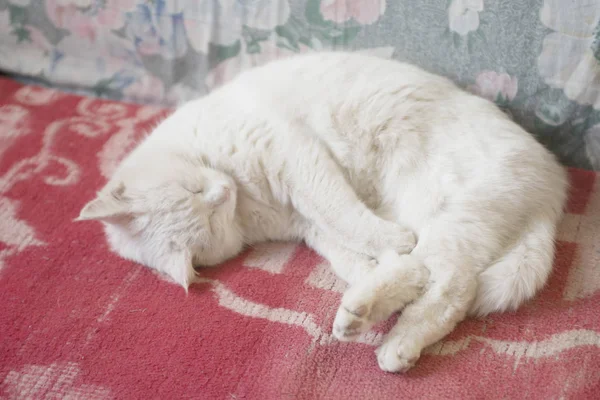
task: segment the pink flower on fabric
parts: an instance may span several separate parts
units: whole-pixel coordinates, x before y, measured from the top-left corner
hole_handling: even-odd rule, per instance
[[[337,23],[341,23],[353,19],[357,22],[364,25],[376,22],[385,11],[386,5],[386,0],[322,0],[320,6],[320,11],[324,18]]]
[[[477,76],[475,85],[471,86],[471,90],[475,93],[490,100],[495,101],[499,98],[510,101],[514,99],[518,90],[518,81],[516,77],[512,77],[505,73],[500,73],[493,71],[483,71]]]

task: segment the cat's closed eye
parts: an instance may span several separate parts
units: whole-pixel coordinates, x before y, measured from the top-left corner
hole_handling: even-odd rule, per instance
[[[204,193],[204,188],[202,187],[192,187],[184,186],[183,188],[188,192],[194,195],[199,195]]]

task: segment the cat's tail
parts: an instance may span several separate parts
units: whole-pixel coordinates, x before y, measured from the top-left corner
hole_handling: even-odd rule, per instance
[[[478,290],[476,298],[469,312],[470,315],[483,316],[493,312],[500,312],[508,310],[514,310],[527,300],[533,297],[545,284],[551,272],[554,258],[554,240],[558,217],[534,221],[523,235],[520,241],[505,255],[480,274],[478,278]]]

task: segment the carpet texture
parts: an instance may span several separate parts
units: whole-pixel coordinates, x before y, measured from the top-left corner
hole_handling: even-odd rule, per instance
[[[84,399],[183,398],[216,399],[442,399],[593,399],[600,395],[600,180],[593,172],[571,170],[571,198],[560,232],[554,273],[543,293],[515,313],[466,320],[445,341],[428,348],[415,368],[403,376],[380,372],[373,351],[391,322],[380,325],[357,343],[338,343],[329,332],[344,285],[334,277],[323,260],[302,245],[274,243],[257,247],[218,268],[201,271],[207,282],[194,285],[186,297],[185,292],[148,269],[119,258],[108,249],[99,223],[72,223],[82,206],[96,194],[125,153],[168,111],[69,95],[47,89],[20,85],[8,80],[0,80],[0,397],[12,399],[80,398]]]

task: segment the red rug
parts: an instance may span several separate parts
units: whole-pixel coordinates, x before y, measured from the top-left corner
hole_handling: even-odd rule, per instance
[[[600,387],[600,180],[593,172],[571,171],[572,195],[560,234],[554,274],[541,294],[515,314],[491,315],[483,320],[466,320],[444,342],[427,349],[417,366],[404,376],[380,372],[373,351],[389,324],[378,326],[375,333],[362,337],[360,343],[340,343],[331,338],[330,329],[343,285],[336,280],[322,260],[302,245],[270,244],[256,248],[219,268],[201,272],[211,282],[193,286],[189,294],[143,267],[121,259],[109,251],[99,223],[71,223],[85,202],[92,198],[122,157],[166,112],[159,109],[84,98],[0,79],[0,397],[30,399],[69,398],[95,399],[174,398],[227,399],[397,399],[401,398],[502,399],[599,398]]]

